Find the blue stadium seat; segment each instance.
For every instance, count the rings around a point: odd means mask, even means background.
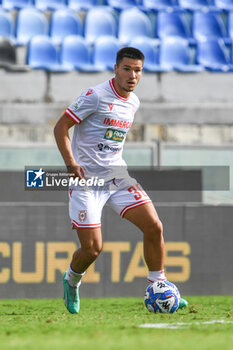
[[[61,9],[66,7],[66,0],[34,0],[34,3],[35,7],[43,11],[50,10],[56,10]]]
[[[16,44],[19,45],[27,45],[29,41],[33,36],[38,35],[47,35],[48,33],[48,22],[46,17],[43,13],[38,10],[34,8],[26,8],[19,11],[17,16],[16,25]]]
[[[118,39],[114,37],[108,36],[102,36],[104,37],[99,37],[96,41],[94,45],[93,56],[93,60],[94,66],[99,67],[103,66],[103,70],[114,70],[114,66],[116,62],[116,55],[118,50],[122,47]]]
[[[79,70],[85,72],[95,72],[102,71],[103,67],[100,69],[92,64],[88,45],[83,37],[78,35],[71,35],[64,38],[61,46],[61,50],[60,57],[61,65],[66,71]]]
[[[198,42],[197,49],[197,62],[201,65],[205,67],[206,69],[217,72],[224,72],[233,71],[233,66],[230,59],[227,54],[227,50],[223,40],[221,39],[211,38],[213,39],[210,39]]]
[[[142,51],[145,57],[145,59],[143,67],[144,70],[150,72],[162,72],[169,71],[161,66],[160,64],[159,51],[159,42],[154,39],[146,37],[136,37],[131,41],[129,45],[138,49]]]
[[[178,0],[178,3],[181,8],[191,10],[207,10],[215,8],[211,0]]]
[[[233,11],[230,11],[228,14],[228,32],[229,36],[231,39],[232,41],[233,39]]]
[[[68,7],[76,11],[86,11],[90,9],[94,6],[98,5],[98,0],[68,0]]]
[[[202,66],[191,63],[191,59],[188,40],[178,37],[168,37],[161,40],[160,53],[160,64],[165,67],[169,70],[175,70],[183,72],[200,72],[204,70]]]
[[[224,10],[229,11],[233,10],[233,0],[215,0],[215,6],[220,9]]]
[[[119,18],[118,37],[121,42],[125,44],[126,44],[130,41],[135,37],[140,36],[145,36],[152,37],[152,25],[150,20],[148,16],[137,8],[133,8],[131,9],[123,10],[120,15]]]
[[[193,41],[190,31],[188,23],[185,17],[185,13],[178,11],[169,12],[165,11],[161,11],[158,13],[157,20],[157,33],[158,37],[162,39],[162,38],[172,36],[177,36],[182,37],[188,39],[190,39],[190,41]]]
[[[100,36],[104,36],[108,35],[112,36],[116,36],[117,32],[117,23],[112,11],[109,7],[104,7],[100,6],[102,7],[98,7],[90,9],[87,13],[84,24],[84,36],[88,43],[94,43],[95,40]]]
[[[230,43],[230,40],[223,20],[221,17],[219,12],[215,12],[209,11],[210,12],[195,11],[193,15],[193,37],[198,41],[214,37],[219,38],[223,38],[226,43]]]
[[[62,72],[67,71],[59,64],[58,53],[56,47],[53,43],[51,38],[43,35],[33,36],[28,45],[27,58],[27,63],[31,68],[36,69],[40,69],[45,70],[51,72]]]
[[[161,10],[172,10],[176,8],[177,7],[177,3],[176,0],[156,0],[158,1],[152,0],[143,0],[142,3],[145,9],[152,10],[160,11]]]
[[[125,1],[119,0],[106,0],[106,1],[109,6],[118,10],[123,10],[131,7],[135,7],[139,5],[141,3],[137,0],[123,0]]]
[[[13,41],[13,34],[14,30],[13,25],[13,21],[12,17],[10,13],[5,11],[0,8],[0,36],[2,36],[12,41]]]
[[[11,10],[16,9],[16,10],[27,7],[33,6],[32,0],[2,0],[2,6],[4,9]]]
[[[73,10],[67,9],[60,9],[62,10],[57,10],[53,12],[50,20],[50,31],[49,29],[50,36],[55,44],[60,44],[65,37],[69,35],[82,35],[82,22],[78,15]]]

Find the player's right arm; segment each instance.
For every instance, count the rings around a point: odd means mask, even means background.
[[[75,122],[64,113],[63,113],[56,124],[54,128],[54,134],[57,145],[66,165],[68,172],[74,174],[74,177],[84,178],[85,177],[85,173],[83,167],[75,161],[72,150],[70,137],[69,136],[69,129],[75,125]]]

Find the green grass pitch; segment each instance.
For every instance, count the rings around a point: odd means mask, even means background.
[[[66,310],[61,299],[6,300],[0,300],[0,350],[12,349],[25,350],[64,350],[68,349],[87,350],[142,350],[146,349],[161,350],[216,350],[233,350],[233,296],[203,297],[187,297],[190,306],[184,310],[180,310],[174,314],[152,314],[147,311],[143,302],[143,298],[127,298],[81,299],[81,309],[79,315],[71,315]],[[158,329],[152,328],[140,328],[139,325],[147,323],[172,324],[181,328],[170,329],[165,324],[165,328]],[[214,320],[223,320],[223,323],[206,323]],[[176,323],[182,323],[181,327]]]

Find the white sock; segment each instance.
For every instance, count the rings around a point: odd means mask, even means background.
[[[75,287],[77,286],[78,288],[81,284],[81,280],[83,276],[85,273],[85,272],[80,274],[73,271],[70,266],[69,266],[68,270],[67,270],[65,278],[68,282],[70,286]]]
[[[149,283],[152,283],[158,280],[158,281],[162,281],[166,280],[165,271],[163,270],[159,270],[161,271],[149,271],[149,273],[147,279]]]

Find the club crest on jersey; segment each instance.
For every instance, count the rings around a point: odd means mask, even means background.
[[[81,222],[84,222],[86,220],[87,216],[87,210],[80,210],[78,214],[79,218],[80,223]]]
[[[89,95],[93,94],[94,91],[91,89],[89,89],[85,95],[85,96],[89,96]]]
[[[111,112],[114,106],[113,104],[109,104],[109,109]]]

